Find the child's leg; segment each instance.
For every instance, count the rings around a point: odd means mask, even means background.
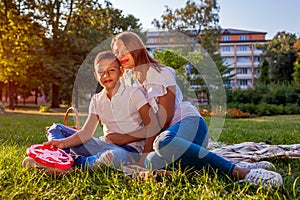
[[[59,139],[66,138],[72,135],[77,132],[77,130],[70,128],[61,124],[54,124],[48,129],[47,133],[47,137],[48,141],[52,140],[53,139]],[[63,150],[66,151],[64,152],[70,153],[70,148],[67,148]]]
[[[91,156],[82,156],[76,160],[75,161],[75,166],[86,166],[87,168],[91,168],[103,165],[110,166],[117,168],[118,168],[131,162],[131,157],[134,157],[139,156],[137,152],[133,152],[123,147],[118,146],[113,144],[107,144],[106,142],[106,144],[102,151],[100,151],[96,154]]]
[[[84,156],[92,156],[97,154],[97,153],[105,151],[113,145],[114,144],[110,144],[100,139],[96,138],[91,138],[91,139],[84,143],[75,147],[72,147],[71,150],[76,154]]]
[[[72,135],[77,132],[77,130],[70,128],[61,124],[54,124],[48,129],[47,133],[47,137],[48,141],[49,141],[53,139],[59,139],[66,138]]]
[[[89,156],[97,154],[99,151],[103,151],[103,148],[107,143],[99,139],[93,138],[92,139],[88,141],[81,145],[75,146],[77,147],[72,147],[71,150],[76,154],[85,156]],[[54,139],[60,139],[69,137],[78,131],[61,124],[55,124],[51,126],[47,132],[47,135],[48,141]],[[63,149],[68,153],[70,152],[70,148]]]

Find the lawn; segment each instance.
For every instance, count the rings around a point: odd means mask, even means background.
[[[29,170],[21,168],[21,163],[26,155],[26,148],[33,144],[41,143],[46,140],[45,131],[45,127],[50,125],[54,122],[62,122],[63,118],[62,114],[55,113],[49,114],[32,114],[29,112],[21,113],[11,112],[4,114],[0,114],[0,199],[300,199],[300,159],[271,160],[277,166],[277,172],[283,175],[284,186],[276,190],[256,188],[247,184],[238,184],[226,177],[207,170],[197,171],[184,171],[186,172],[175,171],[171,176],[162,178],[156,181],[151,180],[145,181],[127,178],[122,173],[109,168],[104,168],[88,171],[76,169],[64,177],[50,177],[41,171]],[[273,144],[287,144],[300,143],[300,115],[292,116],[280,116],[264,117],[245,119],[226,119],[222,133],[218,141],[228,144],[238,143],[248,141],[260,142],[267,140]],[[209,122],[209,118],[205,119]]]

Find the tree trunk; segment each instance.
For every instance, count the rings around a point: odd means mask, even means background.
[[[8,87],[9,89],[8,93],[9,99],[9,108],[10,110],[14,110],[15,109],[14,104],[14,83],[13,81],[9,81]]]
[[[59,108],[59,86],[55,84],[53,84],[52,87],[52,101],[51,108]]]
[[[3,88],[3,83],[0,83],[0,102],[4,101],[3,100],[2,97],[3,99],[3,94],[2,96],[3,91],[2,86]]]
[[[38,104],[37,98],[38,100],[38,91],[39,90],[35,89],[35,99],[34,104],[38,105],[36,104]]]

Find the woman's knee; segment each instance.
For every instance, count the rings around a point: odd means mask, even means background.
[[[171,141],[175,136],[176,135],[169,131],[165,131],[161,133],[156,137],[156,138],[153,144],[153,147],[155,151],[160,151],[158,150],[164,147],[170,143]]]

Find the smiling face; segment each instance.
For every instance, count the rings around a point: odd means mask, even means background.
[[[113,93],[117,91],[118,87],[120,84],[119,79],[121,75],[120,66],[117,60],[113,59],[102,59],[97,65],[95,69],[95,74],[94,72],[95,77],[100,84],[100,85],[104,87],[107,92],[112,95],[113,95]]]
[[[132,55],[125,46],[122,40],[116,40],[113,45],[113,46],[112,50],[117,58],[120,62],[124,70],[125,69],[133,69],[135,67],[135,63],[134,59]]]

